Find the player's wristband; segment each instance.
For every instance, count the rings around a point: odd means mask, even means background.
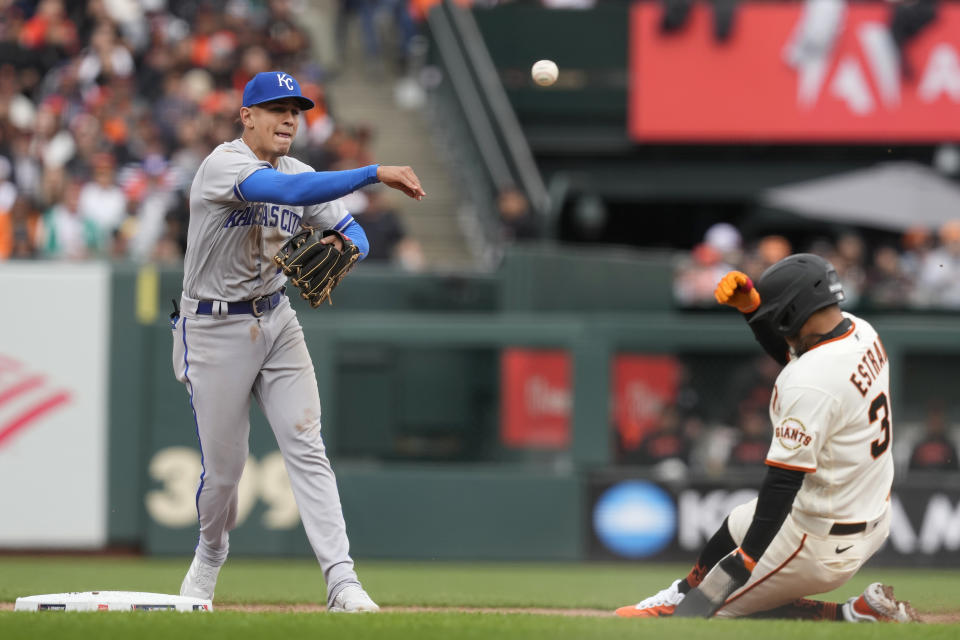
[[[744,552],[742,548],[738,548],[735,553],[740,559],[744,566],[748,571],[752,573],[755,568],[758,562],[755,560],[745,552]]]
[[[674,611],[675,617],[709,617],[722,607],[731,595],[749,581],[753,569],[757,564],[751,557],[738,548],[726,556],[715,565],[698,586],[692,589]]]
[[[351,239],[357,247],[360,253],[359,259],[363,260],[369,252],[369,241],[362,227],[355,220],[351,220],[350,224],[344,227],[343,234]]]

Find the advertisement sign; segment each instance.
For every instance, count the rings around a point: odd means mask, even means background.
[[[677,520],[676,507],[670,493],[653,483],[631,479],[611,486],[598,497],[592,509],[592,531],[594,538],[604,549],[617,556],[635,559],[656,555],[671,544],[676,534]]]
[[[702,481],[685,484],[661,484],[639,476],[598,476],[591,478],[589,489],[588,558],[599,559],[693,561],[733,508],[756,497],[760,481],[725,484]],[[895,565],[960,566],[960,488],[957,483],[925,484],[907,482],[896,486],[891,496],[891,530],[887,543],[870,562]]]
[[[570,440],[570,410],[572,405],[570,356],[566,351],[512,348],[504,350],[501,360],[501,438],[505,446],[518,448],[523,447],[550,449],[561,449],[566,447]]]
[[[960,30],[960,5],[941,4],[937,19],[907,44],[904,54],[909,75],[899,64],[899,53],[888,31],[890,3],[848,3],[844,14],[834,25],[837,34],[831,43],[830,26],[808,24],[804,3],[741,3],[737,8],[730,38],[718,42],[713,35],[713,14],[708,4],[694,4],[685,27],[667,34],[660,31],[662,4],[636,3],[631,9],[629,121],[629,134],[637,141],[689,141],[712,142],[748,141],[819,142],[940,142],[960,139]]]
[[[627,450],[635,449],[649,432],[657,427],[665,407],[675,403],[681,366],[674,356],[656,356],[621,354],[614,358],[612,382],[614,397],[614,422],[619,433],[621,446]]]
[[[503,351],[501,363],[502,441],[506,446],[551,449],[560,449],[569,445],[572,398],[571,362],[566,351],[511,348]],[[612,366],[612,421],[620,435],[620,440],[627,449],[636,447],[647,433],[657,426],[664,408],[675,401],[680,368],[676,357],[627,354],[616,354]]]
[[[3,332],[0,336],[0,487],[0,548],[97,548],[106,544],[107,358],[109,275],[106,265],[31,263],[5,263],[0,270],[0,299],[6,301]]]

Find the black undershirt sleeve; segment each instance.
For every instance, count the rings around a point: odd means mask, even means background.
[[[775,467],[768,467],[767,473],[759,493],[755,513],[751,524],[740,547],[747,555],[758,561],[780,529],[792,507],[794,499],[802,484],[806,472]]]
[[[767,322],[759,322],[748,325],[753,332],[756,340],[771,357],[781,365],[786,365],[789,360],[789,347],[785,339],[772,329]],[[749,321],[753,314],[744,314],[745,319]]]

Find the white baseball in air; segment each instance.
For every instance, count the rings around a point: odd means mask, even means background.
[[[539,86],[550,86],[557,80],[559,72],[558,66],[551,60],[539,60],[532,66],[531,73],[533,79]]]

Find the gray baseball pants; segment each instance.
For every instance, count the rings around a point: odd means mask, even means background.
[[[196,499],[201,531],[196,553],[203,562],[220,567],[226,560],[229,547],[229,531],[236,527],[238,486],[248,454],[250,397],[254,396],[272,428],[281,451],[306,534],[324,574],[329,603],[346,584],[359,582],[354,570],[336,481],[321,435],[321,410],[315,373],[296,314],[285,296],[277,307],[256,318],[251,314],[227,315],[227,305],[215,308],[216,315],[197,315],[197,301],[183,296],[179,318],[173,326],[173,365],[176,378],[186,386],[195,419],[203,469]]]

